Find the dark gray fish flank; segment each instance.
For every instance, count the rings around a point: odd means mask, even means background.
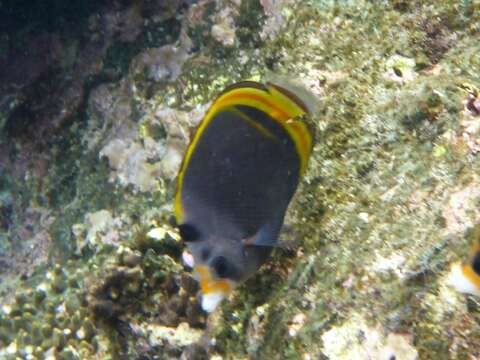
[[[185,221],[196,225],[200,231],[210,235],[216,235],[230,239],[243,239],[253,235],[263,226],[267,225],[270,236],[277,238],[286,209],[299,181],[300,161],[295,145],[286,130],[279,124],[262,111],[246,106],[239,106],[234,109],[227,109],[217,114],[203,131],[193,152],[185,172],[182,190],[182,201],[185,211]],[[243,117],[254,120],[274,136],[269,138]],[[237,112],[242,111],[245,117]]]

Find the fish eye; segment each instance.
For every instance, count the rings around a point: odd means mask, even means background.
[[[229,277],[228,276],[230,271],[230,267],[226,258],[222,256],[217,256],[212,262],[212,266],[216,273],[218,277],[223,278]]]
[[[186,242],[192,242],[197,241],[200,235],[197,229],[193,226],[189,224],[182,224],[178,226],[178,227],[181,238]]]

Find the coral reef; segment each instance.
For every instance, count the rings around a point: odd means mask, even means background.
[[[475,359],[480,357],[479,299],[457,293],[447,282],[452,265],[466,258],[472,227],[480,221],[479,99],[480,75],[480,7],[477,1],[388,1],[204,0],[196,1],[153,1],[100,3],[80,14],[75,27],[55,22],[54,28],[12,29],[7,38],[0,35],[0,299],[0,357],[7,359],[347,359]],[[309,168],[286,217],[287,247],[276,249],[270,261],[210,316],[202,312],[197,299],[198,286],[182,260],[183,245],[170,222],[175,175],[192,132],[214,97],[225,85],[243,79],[267,80],[271,72],[298,80],[318,98],[317,111],[309,120],[317,138]],[[12,9],[9,2],[0,2],[0,9]],[[21,64],[22,71],[12,68],[12,63]]]

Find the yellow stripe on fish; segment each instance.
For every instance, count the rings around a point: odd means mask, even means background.
[[[181,190],[185,168],[187,167],[196,145],[203,132],[210,122],[218,112],[225,108],[232,107],[239,105],[246,105],[260,110],[267,114],[273,119],[279,122],[289,133],[296,145],[301,161],[301,175],[305,172],[307,163],[311,150],[313,141],[311,133],[305,123],[294,119],[304,115],[310,115],[306,106],[302,104],[298,98],[292,98],[288,96],[288,90],[280,91],[281,87],[269,83],[265,86],[254,82],[246,81],[234,85],[224,90],[220,96],[216,99],[201,122],[191,142],[188,147],[178,175],[177,189],[175,197],[175,214],[178,222],[181,223],[183,218],[183,211],[181,201]]]

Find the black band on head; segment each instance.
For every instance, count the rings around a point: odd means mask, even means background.
[[[180,234],[181,238],[186,242],[193,242],[198,240],[200,235],[197,229],[193,226],[189,224],[179,224],[178,227]]]

